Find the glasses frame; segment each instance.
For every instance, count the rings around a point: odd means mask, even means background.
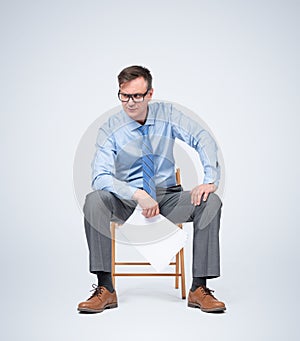
[[[118,97],[120,101],[125,103],[130,101],[131,98],[133,102],[138,103],[143,102],[145,97],[148,93],[150,89],[149,89],[143,94],[139,93],[133,94],[129,94],[121,93],[120,89],[118,92]],[[128,96],[128,100],[121,100],[120,96],[121,94],[124,95]],[[133,96],[137,96],[138,95],[142,96],[142,100],[140,100],[136,101]]]

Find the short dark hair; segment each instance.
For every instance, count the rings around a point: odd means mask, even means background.
[[[147,83],[147,90],[150,90],[152,87],[152,77],[150,71],[146,68],[142,66],[133,65],[133,66],[126,67],[126,68],[122,70],[118,76],[119,87],[124,83],[135,79],[139,77],[143,77]]]

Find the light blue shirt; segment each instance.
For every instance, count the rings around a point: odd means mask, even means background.
[[[110,117],[99,129],[96,146],[96,151],[92,166],[92,186],[94,190],[105,190],[113,193],[120,198],[131,199],[136,190],[143,187],[142,160],[142,134],[138,128],[142,125],[129,117],[123,109],[120,112]],[[209,133],[198,123],[182,113],[169,103],[148,103],[148,114],[145,124],[149,126],[149,137],[152,145],[154,157],[155,177],[155,186],[166,188],[176,185],[175,172],[175,162],[173,154],[173,149],[176,137],[185,142],[198,152],[204,171],[203,183],[213,183],[218,186],[220,175],[220,170],[217,158],[217,145]]]

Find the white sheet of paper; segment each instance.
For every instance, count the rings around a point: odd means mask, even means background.
[[[172,259],[176,254],[184,245],[187,239],[187,233],[163,216],[159,215],[152,218],[145,218],[142,214],[142,210],[140,206],[138,206],[133,213],[122,226],[119,231],[119,236],[118,241],[119,241],[133,245],[142,256],[153,266],[156,271],[161,271],[167,267]]]

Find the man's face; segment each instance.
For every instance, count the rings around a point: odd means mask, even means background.
[[[153,89],[150,89],[145,97],[143,102],[134,102],[131,97],[128,102],[121,102],[124,110],[130,118],[142,124],[146,121],[148,104],[152,97],[153,93]],[[120,87],[120,93],[131,95],[136,94],[144,94],[147,90],[147,82],[143,77],[139,77],[135,79],[122,84]]]

